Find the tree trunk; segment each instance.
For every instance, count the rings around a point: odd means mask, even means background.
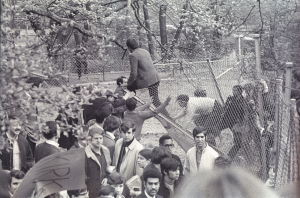
[[[161,40],[161,44],[162,44],[164,48],[161,49],[162,57],[164,59],[166,59],[167,51],[167,49],[166,51],[168,43],[167,38],[167,34],[166,19],[166,15],[167,5],[161,5],[160,7],[159,16],[160,32]]]
[[[90,30],[91,28],[89,24],[88,19],[84,24],[84,29],[86,30]],[[86,44],[88,41],[88,36],[83,35],[82,40],[83,44]],[[87,2],[86,5],[86,9],[87,11],[91,11],[91,2]]]
[[[151,31],[150,24],[149,19],[150,21],[148,11],[147,5],[148,6],[147,0],[144,0],[143,11],[144,11],[145,25],[148,30]],[[149,53],[150,53],[153,58],[154,56],[154,52],[155,52],[152,38],[151,33],[147,31],[148,44],[149,48]]]

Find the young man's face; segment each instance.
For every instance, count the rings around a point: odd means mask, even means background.
[[[122,132],[122,134],[124,142],[128,142],[132,140],[134,138],[134,134],[133,130],[132,132],[133,128],[131,128],[126,132]]]
[[[124,187],[124,184],[112,184],[111,187],[113,187],[115,189],[115,193],[118,195],[122,195]]]
[[[160,184],[159,178],[148,178],[146,182],[144,182],[146,192],[148,192],[146,193],[152,197],[156,195],[158,191]]]
[[[148,160],[144,157],[142,155],[138,154],[137,163],[137,164],[140,168],[144,168],[150,163],[150,159]]]
[[[14,135],[19,135],[21,131],[20,120],[18,119],[10,119],[9,122],[9,130],[10,134],[16,136]]]
[[[103,143],[103,136],[99,134],[96,134],[91,138],[90,143],[91,145],[96,148],[100,148]]]
[[[13,195],[14,193],[21,183],[23,179],[19,179],[12,177],[11,186],[10,187],[10,191]]]
[[[176,180],[178,180],[180,172],[179,166],[176,170],[169,170],[167,173],[167,177],[170,177],[168,178],[175,181]]]
[[[202,133],[200,133],[196,135],[194,141],[195,139],[196,146],[202,148],[204,145],[205,147],[206,141],[206,139],[204,134]]]
[[[122,82],[121,86],[126,86],[128,81],[127,78],[121,78],[123,79],[123,84]]]
[[[173,151],[170,149],[174,147],[173,140],[171,139],[167,139],[165,140],[164,140],[163,144],[160,146],[163,146],[169,150],[171,152]]]

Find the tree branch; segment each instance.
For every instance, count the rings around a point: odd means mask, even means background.
[[[102,39],[106,39],[106,40],[114,43],[118,46],[122,48],[124,50],[126,50],[126,48],[117,41],[116,38],[107,36],[99,33],[94,33],[90,31],[86,30],[79,24],[71,19],[65,18],[60,17],[49,11],[47,11],[37,8],[33,6],[28,6],[23,9],[24,12],[36,14],[37,15],[46,17],[58,23],[67,23],[79,32],[86,36],[93,38],[95,36]]]

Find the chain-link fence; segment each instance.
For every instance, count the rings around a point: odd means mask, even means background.
[[[243,73],[243,62],[237,62],[236,56],[234,52],[222,59],[213,61],[201,59],[191,62],[182,55],[176,62],[154,64],[161,78],[158,90],[158,95],[162,103],[170,94],[173,99],[166,109],[168,113],[168,119],[176,124],[165,127],[185,151],[193,146],[191,132],[195,126],[205,126],[208,130],[207,141],[222,153],[231,157],[234,164],[245,168],[264,180],[268,177],[267,173],[274,164],[274,158],[277,159],[278,166],[276,170],[277,177],[276,181],[278,186],[292,179],[291,171],[295,172],[296,166],[291,165],[295,145],[295,137],[288,135],[290,131],[295,131],[290,125],[290,104],[282,99],[282,92],[276,94],[281,97],[278,103],[274,104],[276,93],[276,72],[263,72],[263,80],[254,80],[253,74]],[[59,86],[63,83],[71,85],[94,83],[105,81],[114,81],[120,76],[129,76],[130,67],[127,53],[123,58],[122,51],[113,51],[103,58],[87,56],[85,60],[87,64],[78,65],[76,56],[59,57],[57,66],[67,74],[63,80],[45,82],[54,86]],[[148,89],[137,90],[137,96],[144,102],[151,102]],[[279,146],[275,157],[273,153],[275,128],[278,135],[276,142]],[[180,106],[179,101],[183,95],[188,96],[187,107]],[[186,109],[189,113],[180,119],[172,120],[181,112]],[[276,122],[275,113],[277,104],[279,115]],[[169,125],[166,121],[162,119],[163,125]],[[79,80],[79,69],[82,74]]]

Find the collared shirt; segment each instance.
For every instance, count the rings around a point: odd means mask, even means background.
[[[45,142],[58,148],[59,146],[60,145],[56,142],[52,140],[46,140]]]
[[[13,169],[16,170],[21,170],[21,166],[20,151],[19,146],[17,140],[18,140],[18,136],[17,136],[14,138],[13,138],[8,134],[10,133],[6,133],[6,134],[8,138],[8,140],[13,149]]]
[[[110,132],[106,131],[108,132],[104,132],[114,140],[115,138],[114,134]]]
[[[207,143],[205,143],[205,147],[201,149],[199,147],[199,150],[197,146],[196,149],[196,159],[198,168],[199,168],[201,160],[202,154],[206,148],[207,147]]]
[[[147,198],[156,198],[156,195],[152,197],[151,196],[147,194],[146,190],[144,191]]]

